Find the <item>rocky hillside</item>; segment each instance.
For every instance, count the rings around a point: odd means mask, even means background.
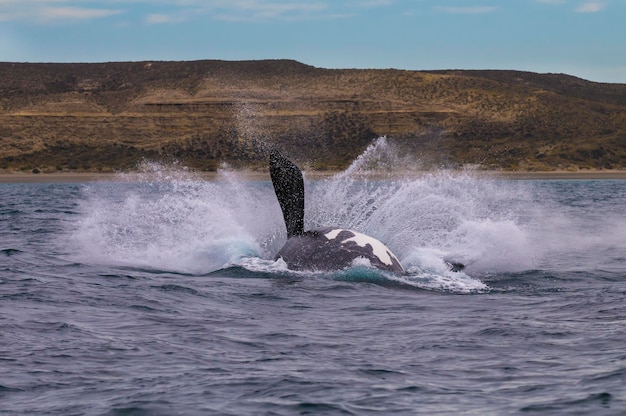
[[[277,145],[290,156],[316,169],[342,169],[377,136],[385,135],[425,167],[473,164],[486,169],[529,170],[580,169],[624,169],[626,165],[626,84],[599,84],[565,75],[504,71],[449,71],[339,70],[319,69],[293,61],[253,61],[133,62],[86,64],[36,64],[0,63],[0,169],[49,171],[68,170],[103,171],[132,168],[140,159],[177,159],[191,167],[212,171],[222,162],[250,166],[265,166],[264,149],[267,144]]]

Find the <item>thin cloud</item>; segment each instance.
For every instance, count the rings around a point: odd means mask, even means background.
[[[100,8],[82,7],[78,5],[86,2],[84,1],[56,0],[0,0],[0,21],[12,21],[27,20],[43,22],[65,20],[87,20],[103,18],[123,13],[125,11],[120,9]]]
[[[590,1],[581,4],[574,10],[578,13],[596,13],[601,11],[605,9],[606,5],[604,2],[596,1]]]
[[[181,15],[163,14],[157,13],[152,13],[147,16],[144,21],[148,24],[172,24],[181,23],[189,19],[185,16]]]
[[[364,8],[387,7],[394,4],[396,0],[355,0],[348,2],[333,2],[329,0],[0,0],[0,21],[19,20],[41,21],[82,20],[101,18],[128,12],[140,3],[145,11],[143,21],[147,24],[155,24],[180,23],[202,17],[214,20],[231,21],[273,21],[324,20],[352,17]],[[117,5],[121,8],[112,7],[102,7],[102,5]]]
[[[73,7],[52,7],[41,9],[37,16],[44,20],[86,20],[106,17],[123,13],[123,10],[103,9],[97,9]]]
[[[383,7],[390,6],[394,4],[394,0],[369,0],[365,1],[360,1],[359,6],[368,8]]]
[[[330,7],[328,3],[320,2],[295,1],[235,0],[214,0],[210,1],[190,0],[164,0],[161,4],[180,8],[176,11],[167,14],[157,13],[150,13],[144,21],[151,24],[170,23],[177,23],[195,18],[199,16],[206,16],[214,20],[233,21],[278,20],[296,20],[344,17],[340,13],[329,13]]]
[[[497,7],[487,6],[460,7],[442,7],[438,6],[434,8],[435,10],[441,12],[453,14],[482,14],[491,13],[495,11]]]
[[[329,8],[326,3],[315,3],[289,2],[285,3],[256,1],[251,1],[235,1],[216,7],[208,6],[207,8],[213,18],[220,20],[279,20],[284,19],[291,20],[295,19],[316,18],[322,17],[324,12]]]

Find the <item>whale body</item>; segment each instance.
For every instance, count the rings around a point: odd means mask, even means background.
[[[380,269],[397,273],[403,273],[404,271],[397,257],[380,241],[367,235],[348,229],[329,227],[307,231],[290,238],[277,254],[276,258],[285,261],[289,268],[295,270],[307,270],[330,271],[357,265],[363,265],[372,266]]]
[[[366,265],[375,267],[382,270],[397,273],[404,273],[404,269],[396,256],[380,241],[370,236],[348,229],[337,227],[327,227],[319,229],[304,231],[304,184],[301,170],[292,162],[284,157],[276,150],[271,150],[270,155],[270,172],[273,186],[282,211],[287,230],[288,240],[278,253],[275,259],[282,259],[287,265],[289,269],[298,270],[331,271],[359,265]]]

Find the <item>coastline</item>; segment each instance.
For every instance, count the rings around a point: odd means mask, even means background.
[[[91,173],[87,172],[57,173],[41,173],[37,174],[31,173],[23,173],[0,173],[0,184],[21,183],[77,183],[84,182],[107,181],[114,181],[118,175],[114,173]]]
[[[626,179],[626,170],[600,170],[596,171],[548,171],[534,172],[510,171],[469,171],[479,177],[483,177],[492,179],[497,178],[516,180],[586,180],[609,179]],[[114,181],[123,181],[123,175],[132,175],[133,172],[123,173],[66,172],[56,173],[13,173],[1,172],[0,177],[0,184],[23,183],[72,183]],[[269,173],[262,172],[240,171],[241,175],[246,178],[260,180],[269,179]],[[331,176],[341,172],[329,171],[309,171],[304,174],[311,179],[318,179]],[[198,177],[207,180],[215,179],[219,173],[213,172],[194,172]],[[427,171],[423,174],[431,173]]]
[[[484,171],[480,173],[493,177],[500,177],[505,179],[528,180],[584,180],[607,179],[626,179],[626,170],[590,170],[588,171],[531,171],[533,172],[513,171],[509,172],[503,171]]]

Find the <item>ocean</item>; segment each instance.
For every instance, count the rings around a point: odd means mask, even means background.
[[[398,256],[408,273],[396,276],[361,265],[334,272],[292,272],[273,257],[287,238],[281,213],[268,179],[256,180],[226,169],[211,181],[177,166],[145,162],[139,173],[118,175],[112,182],[0,184],[0,415],[363,415],[374,414],[481,415],[536,414],[624,415],[626,406],[626,180],[509,180],[470,171],[364,175],[365,156],[344,172],[324,179],[306,178],[306,226],[341,225],[379,238]],[[448,271],[444,258],[465,263],[463,272]]]

